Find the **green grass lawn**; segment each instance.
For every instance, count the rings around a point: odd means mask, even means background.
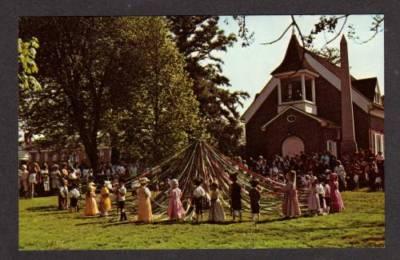
[[[114,211],[109,218],[96,217],[92,218],[83,217],[81,213],[70,213],[56,210],[57,197],[36,198],[32,200],[19,200],[19,246],[21,250],[46,250],[79,249],[85,250],[98,249],[171,249],[257,248],[307,248],[330,247],[384,247],[384,193],[352,192],[343,192],[346,209],[343,213],[325,216],[306,217],[290,220],[281,220],[279,216],[261,216],[261,222],[255,226],[246,214],[243,223],[211,224],[204,223],[196,225],[188,223],[168,224],[164,222],[147,225],[134,224],[134,215],[128,215],[130,222],[119,223]]]

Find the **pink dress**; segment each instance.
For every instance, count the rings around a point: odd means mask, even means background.
[[[344,210],[344,204],[339,190],[338,187],[339,186],[338,181],[330,181],[329,184],[331,192],[330,193],[331,199],[331,203],[330,212],[336,213],[334,212],[340,212]]]
[[[171,190],[169,195],[169,199],[168,214],[170,220],[174,220],[181,219],[184,217],[185,213],[181,200],[182,192],[179,188],[174,188],[176,189]]]
[[[308,204],[308,209],[311,211],[317,211],[317,213],[320,209],[320,202],[318,193],[316,187],[311,186],[309,189]]]
[[[284,192],[284,196],[282,206],[282,212],[285,217],[297,217],[301,215],[301,211],[299,205],[297,192],[296,187],[292,182],[288,182],[284,188],[283,190]]]

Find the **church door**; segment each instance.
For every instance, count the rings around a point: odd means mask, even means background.
[[[303,141],[299,138],[295,136],[291,136],[287,138],[286,138],[283,143],[282,146],[282,155],[292,157],[298,154],[300,154],[300,152],[304,152],[304,145]]]

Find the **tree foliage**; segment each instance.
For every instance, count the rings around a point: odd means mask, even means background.
[[[37,56],[37,62],[41,68],[39,76],[44,85],[41,92],[21,93],[22,99],[30,101],[20,109],[20,116],[26,123],[28,129],[37,134],[43,134],[47,139],[59,143],[70,140],[78,140],[83,144],[92,166],[96,168],[98,164],[98,145],[103,140],[116,139],[116,144],[127,144],[138,149],[139,141],[147,142],[146,137],[149,133],[158,140],[168,139],[174,144],[158,141],[151,145],[150,158],[162,156],[161,150],[166,149],[170,152],[182,145],[189,124],[195,126],[196,116],[196,105],[193,101],[190,82],[182,70],[182,59],[177,53],[166,31],[167,27],[163,18],[157,17],[31,17],[20,19],[20,34],[21,38],[37,37],[41,42],[41,48]],[[169,129],[176,138],[166,138],[166,129],[160,126],[160,120],[168,121]],[[181,111],[174,116],[172,108],[178,105]],[[164,135],[156,135],[163,130]],[[174,128],[178,123],[180,127]]]
[[[133,81],[124,83],[132,85],[123,96],[118,96],[123,98],[127,95],[131,97],[131,102],[115,102],[114,109],[110,115],[114,118],[118,118],[118,121],[110,132],[120,135],[118,146],[134,159],[143,159],[149,162],[156,162],[172,154],[183,147],[192,138],[200,138],[203,134],[198,116],[198,103],[193,94],[192,82],[184,69],[185,63],[183,56],[177,50],[170,36],[169,28],[163,18],[124,19],[126,23],[141,30],[140,32],[135,32],[133,55],[140,66],[136,68],[136,75]]]
[[[37,80],[34,75],[38,73],[38,69],[37,65],[35,61],[36,54],[39,47],[39,42],[36,37],[32,37],[32,38],[24,42],[22,39],[18,39],[17,45],[18,55],[18,63],[19,65],[18,72],[19,88],[25,90],[30,90],[37,91],[41,89],[41,85]]]
[[[340,52],[338,48],[332,47],[327,47],[327,46],[325,47],[320,49],[314,48],[311,49],[311,51],[322,57],[326,59],[332,63],[336,65],[340,65]]]
[[[237,107],[242,105],[241,100],[248,97],[247,92],[237,91],[233,92],[225,88],[230,86],[229,79],[223,75],[222,70],[223,61],[218,57],[218,52],[227,50],[237,39],[234,34],[227,35],[218,26],[219,17],[215,16],[170,16],[171,28],[177,46],[180,52],[184,55],[186,62],[186,69],[193,81],[193,89],[200,106],[200,113],[206,129],[212,141],[225,153],[230,154],[237,152],[239,147],[242,129],[239,123],[239,115]]]

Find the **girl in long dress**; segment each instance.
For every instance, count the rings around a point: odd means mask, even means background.
[[[174,179],[170,181],[171,189],[169,193],[169,198],[168,215],[170,220],[179,220],[183,219],[185,215],[185,211],[181,202],[182,192],[179,188],[179,184],[177,179]]]
[[[315,215],[319,213],[320,211],[321,206],[320,205],[320,201],[318,192],[317,187],[318,181],[316,177],[314,177],[311,181],[310,185],[309,186],[308,205],[308,210],[309,210],[311,215]]]
[[[101,190],[100,193],[101,196],[100,201],[100,208],[101,216],[108,216],[108,211],[112,210],[111,209],[111,202],[110,195],[111,183],[108,181],[104,181],[104,185]]]
[[[284,187],[283,189],[284,193],[284,196],[282,206],[282,211],[283,215],[287,218],[291,218],[300,216],[301,215],[301,211],[299,205],[297,192],[296,185],[296,171],[292,170],[288,172],[286,177],[288,182],[287,183]]]
[[[87,216],[96,216],[99,212],[96,200],[96,195],[95,190],[96,188],[93,182],[90,182],[88,186],[88,190],[86,193],[85,206],[84,215]]]
[[[329,187],[330,185],[330,194],[331,202],[330,209],[330,213],[335,213],[340,212],[344,210],[344,205],[339,189],[338,175],[336,173],[332,173],[330,176]]]
[[[151,192],[147,186],[149,179],[145,177],[144,177],[139,180],[141,186],[139,187],[137,191],[138,207],[138,221],[141,222],[148,223],[152,222],[152,213],[151,200],[150,202],[151,196]]]
[[[224,222],[225,218],[225,215],[223,207],[221,203],[219,192],[218,185],[217,183],[212,183],[210,187],[211,190],[210,195],[211,200],[211,204],[209,212],[209,221],[212,222]]]

